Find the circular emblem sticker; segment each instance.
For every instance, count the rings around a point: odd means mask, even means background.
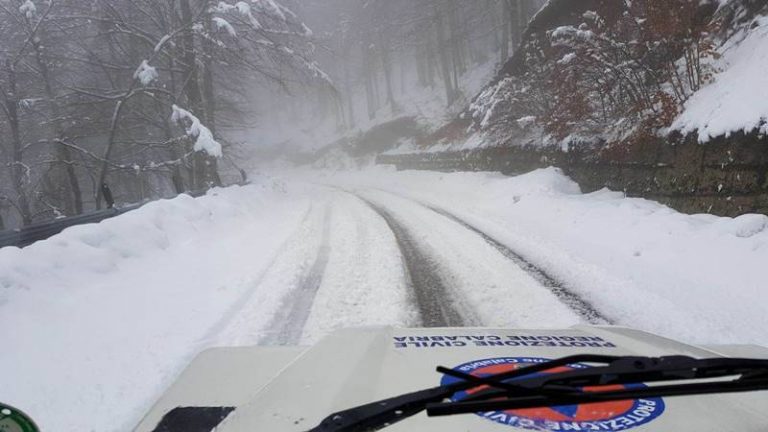
[[[509,426],[540,431],[587,430],[614,431],[623,431],[649,423],[662,414],[665,408],[662,398],[649,398],[632,400],[588,404],[486,412],[475,414],[488,420]],[[504,357],[478,360],[458,365],[454,370],[480,377],[489,376],[548,361],[549,359],[530,357]],[[584,365],[575,364],[543,372],[544,374],[589,367]],[[452,401],[459,401],[479,390],[470,390],[470,392],[458,392],[453,396]],[[451,384],[461,380],[445,375],[441,381],[442,385]],[[613,391],[632,387],[621,385],[607,387]],[[584,391],[591,391],[587,386]]]
[[[26,414],[15,408],[0,403],[0,431],[5,432],[39,432],[38,428],[35,424]]]

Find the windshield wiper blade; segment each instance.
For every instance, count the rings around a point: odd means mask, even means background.
[[[498,387],[483,391],[458,401],[446,403],[430,403],[427,407],[428,415],[433,416],[472,413],[489,411],[547,407],[655,397],[694,395],[768,390],[768,361],[743,359],[710,359],[698,360],[686,357],[663,357],[659,358],[628,358],[620,360],[609,366],[576,370],[514,382],[514,386],[501,386],[489,383],[484,385]],[[730,376],[739,376],[731,381],[714,381],[626,388],[619,390],[605,390],[605,386],[620,384],[627,385],[668,381],[684,381],[721,378]],[[538,394],[522,394],[515,390],[516,385],[528,390],[539,389]],[[581,391],[581,386],[591,386],[590,392]],[[484,378],[472,380],[480,385]],[[460,375],[451,371],[450,375]]]
[[[387,399],[332,414],[309,432],[366,432],[378,430],[425,410],[431,416],[472,413],[489,411],[591,403],[653,397],[768,390],[768,360],[723,358],[699,359],[684,356],[652,357],[623,357],[592,355],[576,355],[485,377],[478,377],[439,367],[438,372],[457,378],[458,382]],[[574,369],[563,372],[532,376],[533,374],[577,363],[591,363],[605,365]],[[456,393],[470,389],[478,389],[470,396],[454,402],[449,399]],[[729,381],[718,381],[683,383],[691,380],[714,379],[735,376],[739,378]],[[673,385],[639,387],[634,385],[675,380]],[[604,391],[599,387],[618,384],[627,385],[625,389]],[[590,392],[581,391],[584,386],[590,386]]]
[[[439,404],[432,403],[427,406],[428,415],[444,415],[476,412],[591,403],[653,397],[753,391],[768,389],[768,360],[738,359],[732,358],[696,359],[683,356],[669,356],[660,358],[632,357],[620,358],[603,367],[592,367],[519,380],[512,384],[487,382],[485,378],[476,377],[440,367],[439,372],[465,380],[470,380],[477,385],[485,384],[489,388],[455,402]],[[676,380],[676,385],[608,390],[604,387],[619,384],[625,385],[653,383]],[[715,381],[687,384],[682,381],[722,378],[731,376],[740,376],[733,381]],[[521,389],[537,392],[533,395],[526,395]],[[580,388],[590,386],[590,392],[584,392]]]
[[[370,432],[375,431],[424,411],[429,404],[444,401],[457,392],[477,387],[479,385],[470,381],[461,381],[452,384],[409,393],[345,410],[329,415],[317,426],[307,432]],[[607,363],[615,360],[620,357],[585,354],[567,357],[536,365],[530,366],[520,369],[495,375],[485,379],[498,383],[556,367],[578,362]]]
[[[442,387],[436,387],[406,394],[388,399],[382,400],[335,413],[328,416],[317,426],[308,432],[361,432],[376,431],[402,420],[424,411],[429,403],[442,401],[451,396],[455,391]]]

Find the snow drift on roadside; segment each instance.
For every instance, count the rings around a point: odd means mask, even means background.
[[[198,199],[183,195],[174,199],[151,203],[138,210],[96,225],[78,226],[22,250],[15,248],[0,248],[0,337],[4,344],[0,360],[2,399],[27,411],[45,431],[128,431],[195,354],[208,346],[209,329],[252,287],[266,263],[299,223],[307,207],[305,200],[291,199],[271,186],[236,187],[218,190]]]

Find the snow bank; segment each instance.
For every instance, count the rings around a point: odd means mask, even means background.
[[[149,407],[196,353],[210,346],[209,333],[233,305],[249,292],[274,253],[290,236],[309,206],[305,199],[293,199],[269,186],[253,186],[215,190],[197,200],[183,194],[175,199],[151,203],[135,211],[101,223],[70,228],[52,238],[22,249],[0,248],[0,340],[4,341],[0,363],[2,400],[24,409],[47,431],[130,431]]]
[[[741,131],[748,133],[758,129],[764,134],[768,132],[768,54],[768,17],[763,16],[756,19],[752,27],[735,36],[720,49],[722,56],[714,66],[723,72],[716,74],[716,81],[695,93],[687,103],[682,113],[673,124],[671,129],[680,131],[685,134],[698,131],[698,140],[703,143],[714,137]]]
[[[324,181],[349,187],[374,187],[410,197],[449,210],[482,229],[561,281],[588,300],[616,324],[631,326],[693,343],[755,343],[768,346],[768,335],[764,330],[768,325],[768,292],[765,288],[766,264],[768,260],[768,216],[752,214],[734,218],[682,214],[653,201],[625,197],[622,193],[605,190],[583,195],[577,185],[554,167],[515,177],[486,173],[393,172],[377,166],[373,172],[328,174]]]

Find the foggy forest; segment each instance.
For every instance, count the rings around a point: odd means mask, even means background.
[[[264,144],[259,135],[276,118],[292,118],[294,127],[305,118],[321,121],[330,118],[340,131],[352,128],[363,119],[373,118],[381,106],[397,113],[401,96],[416,87],[440,87],[446,107],[471,98],[458,87],[457,77],[478,64],[493,59],[501,65],[519,41],[528,20],[541,6],[541,1],[339,1],[335,0],[234,2],[194,1],[25,0],[4,2],[0,7],[3,56],[0,77],[2,100],[0,194],[0,227],[12,228],[105,207],[102,185],[106,185],[118,202],[131,203],[245,180],[243,168],[254,156],[253,148]]]

